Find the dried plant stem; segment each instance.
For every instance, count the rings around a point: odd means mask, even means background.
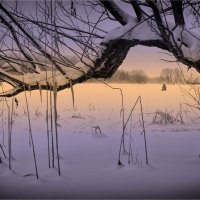
[[[10,124],[10,106],[8,106],[8,148],[9,162],[9,168],[11,171],[11,139]]]
[[[143,128],[142,132],[144,136],[145,152],[146,163],[147,165],[149,164],[148,157],[147,145],[146,138],[146,132],[144,122],[144,118],[142,105],[141,96],[139,96],[134,104],[126,121],[126,122],[123,123],[123,133],[121,139],[119,153],[118,161],[118,165],[121,165],[121,152],[123,140],[124,140],[125,132],[127,125],[130,119],[131,117],[132,119],[132,114],[135,108],[139,101],[140,105],[140,108],[142,120],[142,128]],[[133,160],[132,155],[132,150],[131,143],[132,139],[131,134],[130,132],[130,140],[129,147],[128,162],[130,164],[131,157]]]
[[[9,132],[8,134],[9,138],[8,136],[9,140],[9,169],[11,169],[11,165],[12,153],[12,131],[13,117],[14,100],[14,97],[12,97],[12,101],[11,110],[10,112],[10,106],[9,109],[9,121],[8,119],[9,123],[8,121],[9,125]]]
[[[1,101],[3,101],[2,108],[2,126],[3,140],[3,146],[5,146],[5,137],[4,124],[4,100]]]
[[[60,177],[61,174],[60,166],[59,151],[58,137],[57,122],[57,85],[55,81],[54,90],[54,118],[55,126],[56,142],[56,151],[57,155],[58,169],[58,173]]]
[[[10,111],[10,107],[7,102],[8,112],[8,147],[9,163],[9,168],[11,171],[12,167],[11,165],[12,153],[12,139],[11,141],[12,137],[12,124],[13,108],[13,97],[12,100],[11,110]]]
[[[129,147],[128,160],[128,164],[132,164],[130,163],[133,162],[133,156],[132,149],[132,145],[131,134],[130,136],[130,140]]]
[[[140,96],[139,96],[136,101],[132,108],[130,113],[127,119],[125,124],[124,125],[125,129],[129,121],[136,106],[140,98]]]
[[[123,131],[121,139],[119,151],[118,158],[118,165],[121,165],[121,160],[120,162],[121,158],[121,153],[122,145],[124,141],[126,127],[128,123],[128,121],[129,121],[134,109],[135,109],[135,105],[136,107],[138,100],[139,102],[139,97],[138,97],[134,105],[133,106],[129,115],[126,122],[125,121],[124,119],[123,122]],[[124,114],[123,115],[124,117]]]
[[[10,130],[10,107],[7,101],[6,97],[5,96],[5,100],[8,110],[8,145],[9,149],[8,147],[9,159],[9,169],[11,169],[11,145]],[[4,135],[4,114],[3,116],[4,110],[4,101],[3,99],[2,114],[2,120],[3,136],[3,146],[4,144],[4,138],[5,140]],[[3,92],[4,92],[4,88],[3,84],[0,84],[1,87]],[[3,150],[3,147],[2,150],[4,154],[5,157],[5,154]]]
[[[47,132],[47,136],[48,150],[48,165],[50,169],[50,148],[49,133],[49,118],[48,120],[49,112],[49,103],[48,90],[46,91],[47,103],[46,118],[46,122]]]
[[[61,175],[60,166],[59,151],[58,142],[58,138],[57,121],[57,83],[55,78],[55,74],[56,75],[54,70],[56,66],[54,65],[52,65],[52,73],[53,85],[53,89],[54,105],[54,123],[55,127],[56,143],[56,150],[58,166],[58,172],[59,176]],[[56,5],[56,1],[54,1],[54,10],[52,9],[53,7],[53,1],[51,1],[52,20],[54,23],[51,25],[55,24],[54,25],[56,24],[56,10],[57,6]],[[54,26],[55,30],[54,34],[54,42],[52,38],[52,47],[53,45],[56,50],[56,47],[59,53],[59,51],[58,46],[56,45],[58,41],[56,36],[57,30],[55,26]],[[52,54],[54,59],[56,59],[56,55],[55,50]],[[55,47],[54,45],[55,43]]]
[[[52,154],[52,166],[53,168],[55,166],[54,161],[55,163],[54,158],[54,143],[53,128],[53,118],[52,103],[52,92],[50,89],[50,118],[51,132],[51,140]]]
[[[25,95],[26,105],[28,117],[29,132],[30,140],[32,145],[33,155],[35,167],[36,175],[37,179],[39,178],[38,173],[37,165],[36,156],[34,144],[32,133],[31,124],[30,115],[28,102],[27,97],[26,91],[24,91]]]
[[[142,105],[141,96],[140,97],[140,106],[141,110],[142,124],[143,130],[144,140],[145,146],[145,150],[146,164],[148,165],[149,164],[148,157],[147,145],[146,138],[146,132],[144,122],[143,109]]]
[[[2,151],[5,158],[6,160],[6,155],[1,144],[0,143],[0,147]]]
[[[49,127],[49,100],[48,89],[46,92],[46,97],[47,103],[46,101],[47,106],[46,113],[46,119],[47,135],[48,155],[48,164],[49,168],[51,167],[50,150],[50,142]],[[46,59],[46,52],[47,36],[45,31],[45,64],[47,60]],[[46,84],[49,85],[47,80],[48,78],[47,71],[45,69],[44,67],[44,69],[46,73]],[[45,13],[45,25],[46,27],[47,20],[47,16]],[[46,1],[45,3],[45,9],[46,7]]]
[[[123,93],[121,88],[113,87],[107,83],[106,83],[102,81],[98,80],[99,82],[104,84],[110,88],[114,90],[118,90],[120,91],[121,99],[121,112],[119,113],[122,113],[122,136],[120,142],[120,146],[118,156],[118,165],[119,165],[123,164],[121,162],[121,152],[122,146],[125,153],[126,152],[125,145],[125,139],[124,141],[125,133],[125,120],[124,105],[124,100]]]
[[[3,145],[5,145],[5,139],[4,124],[4,102],[5,100],[8,109],[9,111],[9,106],[6,98],[5,96],[4,101],[2,98],[3,103],[2,108],[2,122],[3,136]],[[1,87],[3,92],[5,92],[3,84],[0,84]],[[9,128],[8,129],[8,134],[9,132]],[[9,127],[9,125],[7,126]]]
[[[51,121],[51,138],[52,154],[52,167],[56,166],[55,165],[54,152],[54,143],[53,128],[53,109],[52,111],[53,104],[52,100],[53,96],[52,98],[52,92],[54,92],[50,90],[50,105],[51,119],[50,117]],[[53,1],[51,1],[50,4],[50,10],[52,14],[51,16],[51,20],[53,23],[53,14],[55,13],[53,9]],[[51,66],[52,80],[53,81],[52,84],[49,85],[52,86],[50,85],[54,86],[54,71],[53,66],[54,68],[53,63]],[[53,39],[55,38],[51,38],[51,43],[52,47],[56,47],[54,45],[55,41]],[[53,50],[51,50],[52,58],[53,60]],[[53,28],[53,24],[51,24],[51,28]]]
[[[131,119],[130,132],[129,146],[128,159],[128,164],[132,164],[130,163],[133,162],[132,146],[132,140],[133,142],[132,137],[132,116],[131,114]]]

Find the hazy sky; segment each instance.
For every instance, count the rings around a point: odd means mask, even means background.
[[[159,75],[161,70],[164,68],[178,67],[177,64],[173,63],[166,63],[160,60],[163,59],[161,58],[168,59],[169,61],[170,57],[163,54],[160,52],[164,52],[164,51],[157,48],[140,46],[136,46],[138,47],[131,48],[131,49],[129,52],[120,69],[125,69],[129,70],[140,69],[144,70],[149,76],[157,76]]]
[[[184,65],[179,63],[179,66],[177,63],[169,62],[165,62],[160,59],[170,60],[174,60],[169,56],[164,53],[167,53],[163,50],[156,48],[152,47],[138,46],[137,46],[133,48],[132,47],[128,54],[123,63],[120,67],[120,69],[127,70],[144,70],[147,75],[151,77],[159,76],[161,72],[162,69],[167,68],[177,68],[181,67],[181,68],[185,73],[187,70],[187,66]],[[194,69],[187,72],[198,73]]]

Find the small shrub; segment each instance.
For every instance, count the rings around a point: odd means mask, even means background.
[[[172,124],[181,122],[182,123],[181,121],[176,118],[172,116],[172,114],[167,111],[167,108],[165,112],[159,110],[155,112],[155,113],[153,117],[152,124],[160,124],[158,125]]]

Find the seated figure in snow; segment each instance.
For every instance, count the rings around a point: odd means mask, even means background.
[[[167,90],[166,85],[167,84],[163,84],[162,87],[162,91],[166,91]]]

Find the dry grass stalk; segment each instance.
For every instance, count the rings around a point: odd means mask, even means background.
[[[57,123],[58,125],[57,120],[57,84],[55,81],[54,89],[53,93],[54,91],[54,117],[55,127],[56,143],[56,150],[57,156],[58,172],[59,176],[61,175],[60,164],[59,151],[58,136],[58,132],[57,127],[58,127]]]
[[[0,143],[0,147],[2,151],[5,158],[6,160],[6,155],[1,144]],[[0,156],[0,158],[1,158],[1,157]]]
[[[133,159],[132,144],[133,141],[132,136],[132,116],[131,114],[131,118],[130,133],[129,144],[128,159],[128,164],[129,164],[133,163]]]
[[[13,116],[14,99],[12,96],[12,100],[11,109],[10,111],[10,105],[8,108],[8,144],[9,160],[9,169],[11,169],[11,165],[12,153],[12,132]]]
[[[46,122],[47,134],[47,138],[48,152],[48,163],[49,169],[51,165],[50,164],[50,143],[49,128],[49,116],[48,118],[49,114],[49,100],[48,89],[46,92],[46,99],[47,101],[46,105],[47,103],[46,116]]]
[[[9,159],[9,168],[11,171],[11,137],[10,132],[11,134],[10,129],[10,106],[8,106],[8,124],[7,122],[8,128],[8,153],[9,157],[8,155]]]
[[[37,165],[36,156],[34,143],[32,133],[31,122],[30,118],[30,114],[28,102],[26,91],[24,91],[25,95],[26,105],[28,117],[29,132],[29,136],[32,147],[34,162],[36,175],[37,179],[39,178],[38,173]]]
[[[107,83],[106,83],[102,81],[98,80],[99,82],[104,84],[110,88],[114,90],[116,90],[120,91],[121,99],[121,104],[120,117],[122,114],[122,135],[121,137],[119,150],[118,155],[118,165],[119,165],[123,164],[121,162],[121,151],[123,147],[123,151],[126,152],[125,145],[125,138],[124,140],[125,136],[125,119],[124,104],[124,98],[123,93],[121,88],[113,87]]]
[[[2,103],[3,101],[2,106],[2,115],[1,113],[2,120],[1,118],[2,126],[3,140],[3,146],[5,146],[5,136],[4,123],[4,101],[2,98]]]
[[[54,152],[54,143],[53,128],[53,114],[52,105],[53,107],[52,102],[52,92],[50,89],[50,121],[51,135],[51,141],[52,155],[52,167],[56,166],[55,165]]]
[[[49,168],[51,167],[50,154],[50,142],[49,127],[49,100],[48,89],[46,92],[46,102],[47,100],[46,105],[47,105],[46,114],[46,123],[47,133],[47,137],[48,153],[48,164]],[[46,53],[46,48],[47,40],[47,36],[45,32],[45,55]],[[46,83],[49,87],[48,80],[47,71],[44,69],[46,73],[45,76],[46,74]],[[46,27],[47,19],[47,15],[45,15],[45,25]],[[46,54],[45,57],[45,63],[47,62],[46,58]]]
[[[146,162],[147,166],[149,162],[148,159],[148,154],[147,147],[146,136],[146,132],[144,122],[143,107],[142,106],[141,95],[140,97],[140,104],[141,112],[142,122],[143,132],[144,138],[145,148],[145,152]]]

